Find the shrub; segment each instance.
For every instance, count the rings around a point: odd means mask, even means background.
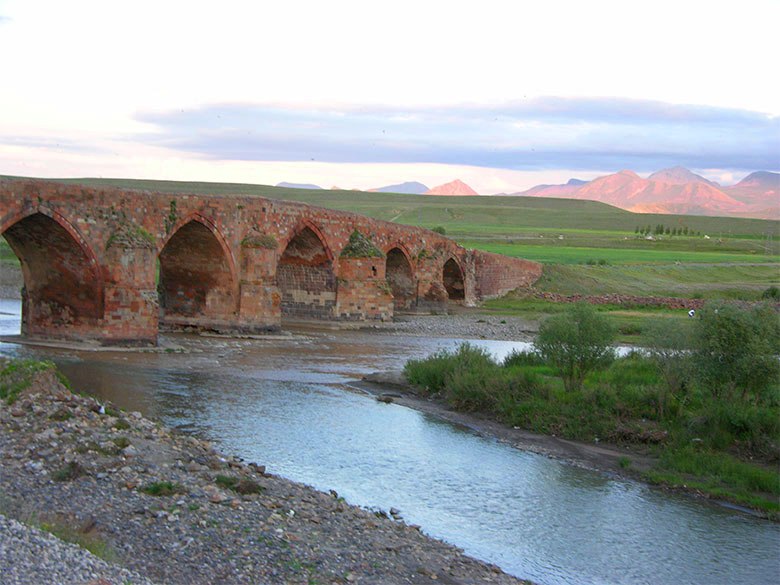
[[[445,350],[441,350],[426,358],[422,359],[414,359],[407,361],[404,367],[404,375],[407,381],[417,387],[424,392],[428,394],[436,394],[440,392],[444,389],[447,374],[454,368],[454,360],[452,352]]]
[[[688,323],[671,320],[656,320],[648,326],[645,334],[648,354],[664,381],[664,390],[660,397],[659,406],[660,410],[659,415],[663,417],[670,399],[681,402],[686,400],[693,374],[692,362],[690,350],[692,344],[691,329]]]
[[[502,365],[506,368],[509,368],[517,366],[536,366],[543,365],[544,361],[540,355],[535,351],[521,350],[522,351],[514,350],[503,359]]]
[[[765,290],[762,294],[762,298],[772,300],[780,300],[780,288],[774,285],[772,285]]]
[[[356,258],[368,258],[375,257],[379,258],[383,257],[383,253],[375,246],[371,239],[355,229],[350,236],[347,244],[343,249],[340,255],[341,257]]]
[[[694,331],[694,358],[699,380],[716,397],[725,394],[732,398],[740,389],[743,400],[751,394],[755,400],[765,399],[770,389],[780,377],[780,364],[776,356],[780,351],[780,321],[776,312],[768,306],[762,306],[747,310],[725,304],[713,304],[705,307],[701,312]]]
[[[584,378],[590,371],[604,367],[614,359],[615,354],[612,346],[615,336],[614,330],[607,320],[586,303],[576,303],[562,313],[548,318],[542,324],[534,344],[541,357],[556,368],[563,379],[565,388],[569,391],[581,388]]]
[[[436,226],[430,229],[432,231],[442,235],[446,235],[446,229],[442,226]]]

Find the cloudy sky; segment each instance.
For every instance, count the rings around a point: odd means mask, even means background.
[[[680,164],[728,185],[754,170],[780,170],[780,85],[776,69],[780,1],[556,1],[331,1],[239,2],[0,0],[0,174],[56,177],[91,176],[276,183],[282,181],[316,183],[325,187],[370,188],[413,179],[431,186],[459,178],[483,193],[512,192],[573,177],[588,179],[628,167],[642,174]]]

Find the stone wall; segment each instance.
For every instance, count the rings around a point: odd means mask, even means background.
[[[482,299],[488,299],[502,296],[509,292],[518,288],[527,288],[539,279],[542,273],[542,264],[518,258],[512,258],[492,253],[475,250],[471,252],[476,274],[476,294]]]

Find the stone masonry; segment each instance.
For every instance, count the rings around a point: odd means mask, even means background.
[[[351,213],[259,197],[168,194],[106,188],[96,189],[36,180],[0,181],[0,231],[20,260],[25,284],[22,294],[22,334],[36,338],[96,341],[108,345],[155,345],[160,326],[179,328],[189,327],[232,333],[253,333],[280,329],[284,318],[357,321],[391,319],[394,310],[445,310],[447,302],[475,303],[533,283],[541,274],[540,264],[462,248],[453,241],[429,230],[376,220]],[[383,256],[366,258],[344,257],[340,254],[356,229],[373,243]]]

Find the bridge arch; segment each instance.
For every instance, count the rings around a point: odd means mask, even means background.
[[[44,335],[48,337],[77,338],[94,333],[104,316],[104,280],[100,265],[92,249],[78,230],[61,214],[44,206],[38,206],[5,218],[0,225],[0,231],[17,257],[20,261],[24,283],[22,298],[22,333],[31,336]]]
[[[238,284],[234,259],[229,246],[214,222],[199,213],[192,213],[176,224],[158,252],[159,270],[158,291],[162,324],[175,327],[192,326],[218,329],[232,322],[238,309]]]
[[[460,264],[455,257],[450,257],[444,264],[442,270],[442,282],[450,300],[453,301],[461,301],[465,299],[465,277],[464,272]]]
[[[281,251],[276,270],[276,282],[281,298],[281,308],[282,318],[325,319],[333,318],[336,304],[337,282],[334,270],[334,257],[320,229],[310,221],[304,221],[294,230]]]
[[[385,273],[387,282],[390,287],[393,296],[394,310],[408,309],[415,303],[417,291],[417,280],[415,276],[414,264],[408,250],[401,244],[395,244],[385,251],[386,259]]]

